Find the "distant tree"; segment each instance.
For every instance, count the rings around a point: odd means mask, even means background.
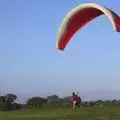
[[[41,108],[43,103],[46,101],[44,98],[38,97],[33,97],[29,99],[28,99],[27,103],[28,107],[33,108]]]
[[[110,102],[114,103],[118,103],[116,99],[115,99]]]
[[[18,97],[14,94],[7,94],[5,97],[6,101],[10,103],[13,103],[17,98]]]
[[[59,101],[60,97],[59,99],[59,96],[55,95],[52,95],[47,97],[48,103],[53,103]]]
[[[23,108],[23,106],[22,105],[17,103],[13,103],[12,105],[12,109],[15,110],[19,110]]]
[[[105,100],[104,103],[110,104],[111,102],[111,100]]]
[[[0,96],[0,109],[2,109],[5,102],[5,96]]]
[[[13,106],[12,106],[14,102],[17,98],[18,97],[14,94],[8,94],[4,96],[2,96],[1,100],[2,100],[1,104],[2,102],[2,110],[12,110],[13,108]]]
[[[97,99],[96,104],[102,104],[104,102],[102,100],[98,100]]]

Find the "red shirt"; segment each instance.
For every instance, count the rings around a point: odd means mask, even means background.
[[[72,96],[72,102],[75,101],[77,101],[78,97],[77,99],[77,96]]]

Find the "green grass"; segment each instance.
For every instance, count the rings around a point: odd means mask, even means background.
[[[47,109],[31,110],[16,111],[12,112],[0,112],[0,120],[120,120],[120,105],[105,105],[102,107],[98,107],[98,106],[91,108],[93,107],[85,108],[81,108],[77,109],[77,111],[75,112],[71,110],[73,109]]]

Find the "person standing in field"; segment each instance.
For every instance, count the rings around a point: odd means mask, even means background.
[[[72,95],[72,99],[71,97],[73,108],[76,112],[76,110],[77,102],[78,98],[76,94],[73,92]]]
[[[73,108],[76,112],[76,107],[80,107],[81,101],[81,97],[75,94],[75,92],[72,93],[72,98],[71,99]]]

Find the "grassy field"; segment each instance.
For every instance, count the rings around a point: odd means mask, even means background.
[[[12,112],[0,112],[0,120],[120,120],[120,105],[105,105],[102,107],[95,106],[97,107],[81,108],[77,109],[77,111],[75,112],[71,110],[73,109],[47,109],[31,110],[16,111]]]

